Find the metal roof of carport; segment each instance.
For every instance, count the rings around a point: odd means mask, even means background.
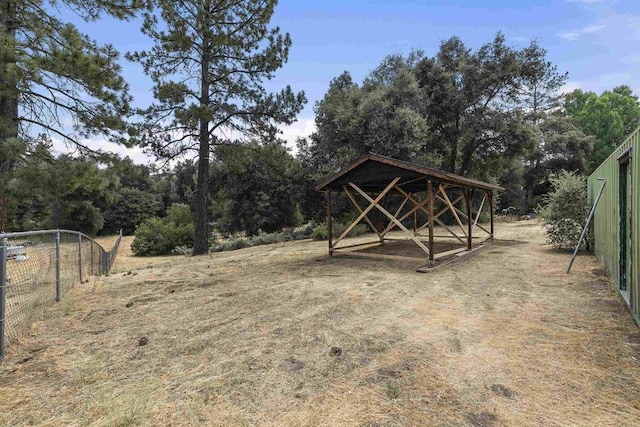
[[[332,175],[314,188],[318,191],[327,190],[341,190],[345,184],[353,183],[364,189],[371,190],[383,190],[393,178],[399,177],[403,180],[396,185],[410,192],[424,190],[428,180],[457,185],[461,187],[501,191],[505,189],[497,185],[465,177],[420,165],[375,154],[369,153]]]

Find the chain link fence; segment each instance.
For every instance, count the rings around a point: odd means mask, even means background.
[[[83,282],[90,276],[107,274],[115,261],[122,235],[118,237],[113,247],[108,251],[90,237],[76,231],[62,230],[9,233],[0,234],[0,360],[2,360],[7,345],[18,337],[50,304],[60,301],[73,284]]]

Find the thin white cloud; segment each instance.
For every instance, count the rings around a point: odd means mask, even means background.
[[[607,73],[596,75],[587,79],[576,81],[570,81],[561,87],[560,91],[564,93],[570,92],[576,89],[581,89],[584,91],[590,91],[599,94],[605,91],[610,91],[614,88],[621,85],[627,85],[633,90],[634,94],[640,94],[640,89],[638,86],[636,75],[633,71],[617,71],[615,72]]]
[[[387,47],[393,48],[394,49],[398,49],[402,50],[411,48],[411,43],[409,40],[401,39],[399,40],[395,40],[389,41],[384,45]]]
[[[578,3],[588,5],[592,5],[605,3],[605,0],[566,0],[567,2],[572,3]]]
[[[625,64],[635,65],[640,64],[640,53],[634,53],[621,58],[620,61]]]
[[[94,150],[102,150],[106,152],[116,153],[123,157],[128,156],[137,164],[149,164],[159,162],[154,157],[144,153],[142,148],[138,147],[129,148],[107,141],[102,138],[97,137],[95,138],[82,140],[81,143]],[[306,117],[298,120],[290,125],[280,127],[281,132],[280,137],[286,142],[286,146],[295,154],[297,150],[296,142],[298,138],[303,138],[309,136],[316,130],[314,117]],[[74,153],[74,148],[65,144],[60,138],[52,138],[52,147],[55,153]],[[224,138],[231,138],[235,135],[225,134]]]
[[[280,136],[286,143],[287,147],[291,149],[294,154],[297,152],[296,139],[301,138],[308,137],[316,130],[314,117],[300,119],[288,126],[283,126],[280,128],[282,132]]]
[[[134,163],[147,165],[155,162],[155,158],[144,153],[141,147],[127,148],[122,145],[107,141],[101,138],[97,137],[90,139],[86,139],[79,141],[84,145],[95,150],[101,150],[107,152],[116,153],[123,157],[128,157],[132,159]],[[74,153],[74,148],[66,144],[60,138],[52,138],[52,147],[55,153]]]
[[[578,85],[581,89],[598,93],[608,90],[620,85],[628,85],[637,93],[640,77],[638,64],[640,64],[640,15],[617,13],[611,10],[598,9],[590,21],[592,25],[586,25],[587,32],[583,32],[579,35],[591,34],[578,42],[582,46],[576,46],[572,53],[582,52],[585,57],[597,58],[597,62],[592,62],[593,66],[572,73],[572,84]],[[606,26],[606,30],[601,29]]]
[[[574,41],[585,35],[590,34],[596,33],[606,28],[606,25],[598,24],[594,24],[587,26],[577,30],[560,33],[557,35],[566,41]]]
[[[597,32],[607,27],[605,26],[607,25],[591,25],[586,27],[582,30],[583,35],[584,34],[588,34]]]
[[[577,89],[582,89],[583,85],[582,84],[578,82],[568,81],[559,89],[560,93],[565,94],[572,92]]]

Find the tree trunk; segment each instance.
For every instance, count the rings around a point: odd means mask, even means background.
[[[13,65],[16,63],[15,50],[16,12],[15,0],[0,0],[0,36],[2,43],[6,46],[12,46],[2,55],[0,55],[0,142],[4,143],[8,138],[16,138],[18,135],[18,106],[17,85],[16,76],[12,74]]]
[[[456,117],[455,127],[455,131],[450,141],[450,147],[451,149],[449,167],[449,172],[454,173],[456,172],[456,166],[458,151],[458,141],[460,133],[459,131],[460,125],[460,118],[459,113]]]
[[[209,160],[209,146],[208,121],[201,119],[200,128],[199,155],[195,207],[195,234],[193,251],[193,255],[201,255],[208,253],[208,237],[209,233],[208,224],[208,202]]]
[[[195,232],[194,245],[192,255],[200,255],[208,253],[208,248],[209,226],[208,221],[209,161],[210,151],[209,120],[206,112],[199,118],[199,152],[198,169],[196,189],[195,212]],[[200,103],[204,110],[208,107],[209,101],[209,74],[208,41],[206,38],[203,42],[201,69],[201,84]]]
[[[460,168],[457,172],[454,169],[453,173],[457,173],[458,175],[463,176],[468,172],[472,165],[473,157],[474,152],[476,151],[480,144],[476,145],[475,140],[473,142],[469,142],[463,151],[462,161]]]
[[[457,150],[457,136],[454,136],[450,141],[450,147],[451,151],[450,155],[448,171],[452,173],[456,172]]]
[[[0,144],[4,144],[9,139],[18,138],[18,106],[17,83],[16,77],[11,75],[10,71],[16,63],[15,46],[16,18],[15,0],[0,0],[0,42],[5,46],[6,52],[0,55]],[[4,232],[4,221],[6,213],[7,198],[0,198],[0,233]],[[9,158],[4,162],[0,163],[0,174],[5,173],[12,170],[15,162],[15,158]]]

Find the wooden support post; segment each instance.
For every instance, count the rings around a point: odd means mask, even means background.
[[[464,189],[465,198],[466,202],[467,210],[467,221],[468,225],[467,238],[467,248],[470,252],[473,246],[472,237],[472,199],[473,195],[472,190]]]
[[[58,231],[57,229],[55,237],[55,243],[56,265],[56,269],[55,273],[56,281],[56,302],[61,302],[61,282],[60,273],[61,261],[60,246],[60,242],[61,238],[59,229]]]
[[[331,191],[327,191],[326,195],[327,199],[327,221],[328,233],[327,231],[328,241],[329,255],[332,256],[333,254],[332,231],[332,198]]]
[[[494,212],[493,195],[493,191],[491,190],[487,190],[487,194],[489,199],[490,219],[490,237],[493,241],[494,235]]]
[[[465,219],[468,219],[467,215],[462,211],[455,206],[453,206],[454,210],[456,211],[458,215]],[[482,226],[478,224],[477,226],[484,231],[489,235],[491,234],[489,230],[486,229]],[[447,202],[443,199],[436,195],[436,198],[444,203],[446,203]],[[456,201],[455,201],[451,203],[455,205]],[[436,215],[437,218],[440,215]],[[455,199],[458,200],[460,199]]]
[[[413,228],[414,236],[418,235],[417,234],[417,211],[415,211],[413,215]]]
[[[423,201],[419,203],[403,190],[399,188],[397,190],[411,201],[415,205],[411,212],[418,209],[422,210],[425,214],[429,215],[428,209],[424,208],[424,205],[428,203],[429,200],[427,196]],[[445,208],[445,210],[434,216],[434,221],[444,228],[462,243],[465,244],[467,243],[458,236],[448,227],[437,218],[449,208]],[[426,225],[420,228],[421,230],[429,225],[428,219]],[[406,215],[399,219],[401,222],[406,216]]]
[[[90,240],[90,257],[89,268],[90,270],[89,275],[92,276],[94,275],[94,241],[92,240]]]
[[[434,201],[433,188],[432,181],[429,179],[427,187],[428,209],[429,233],[429,262],[433,263],[435,259],[434,256],[434,217],[433,213]]]
[[[82,285],[83,281],[83,269],[82,248],[82,234],[78,234],[78,259],[79,277],[79,281]]]

